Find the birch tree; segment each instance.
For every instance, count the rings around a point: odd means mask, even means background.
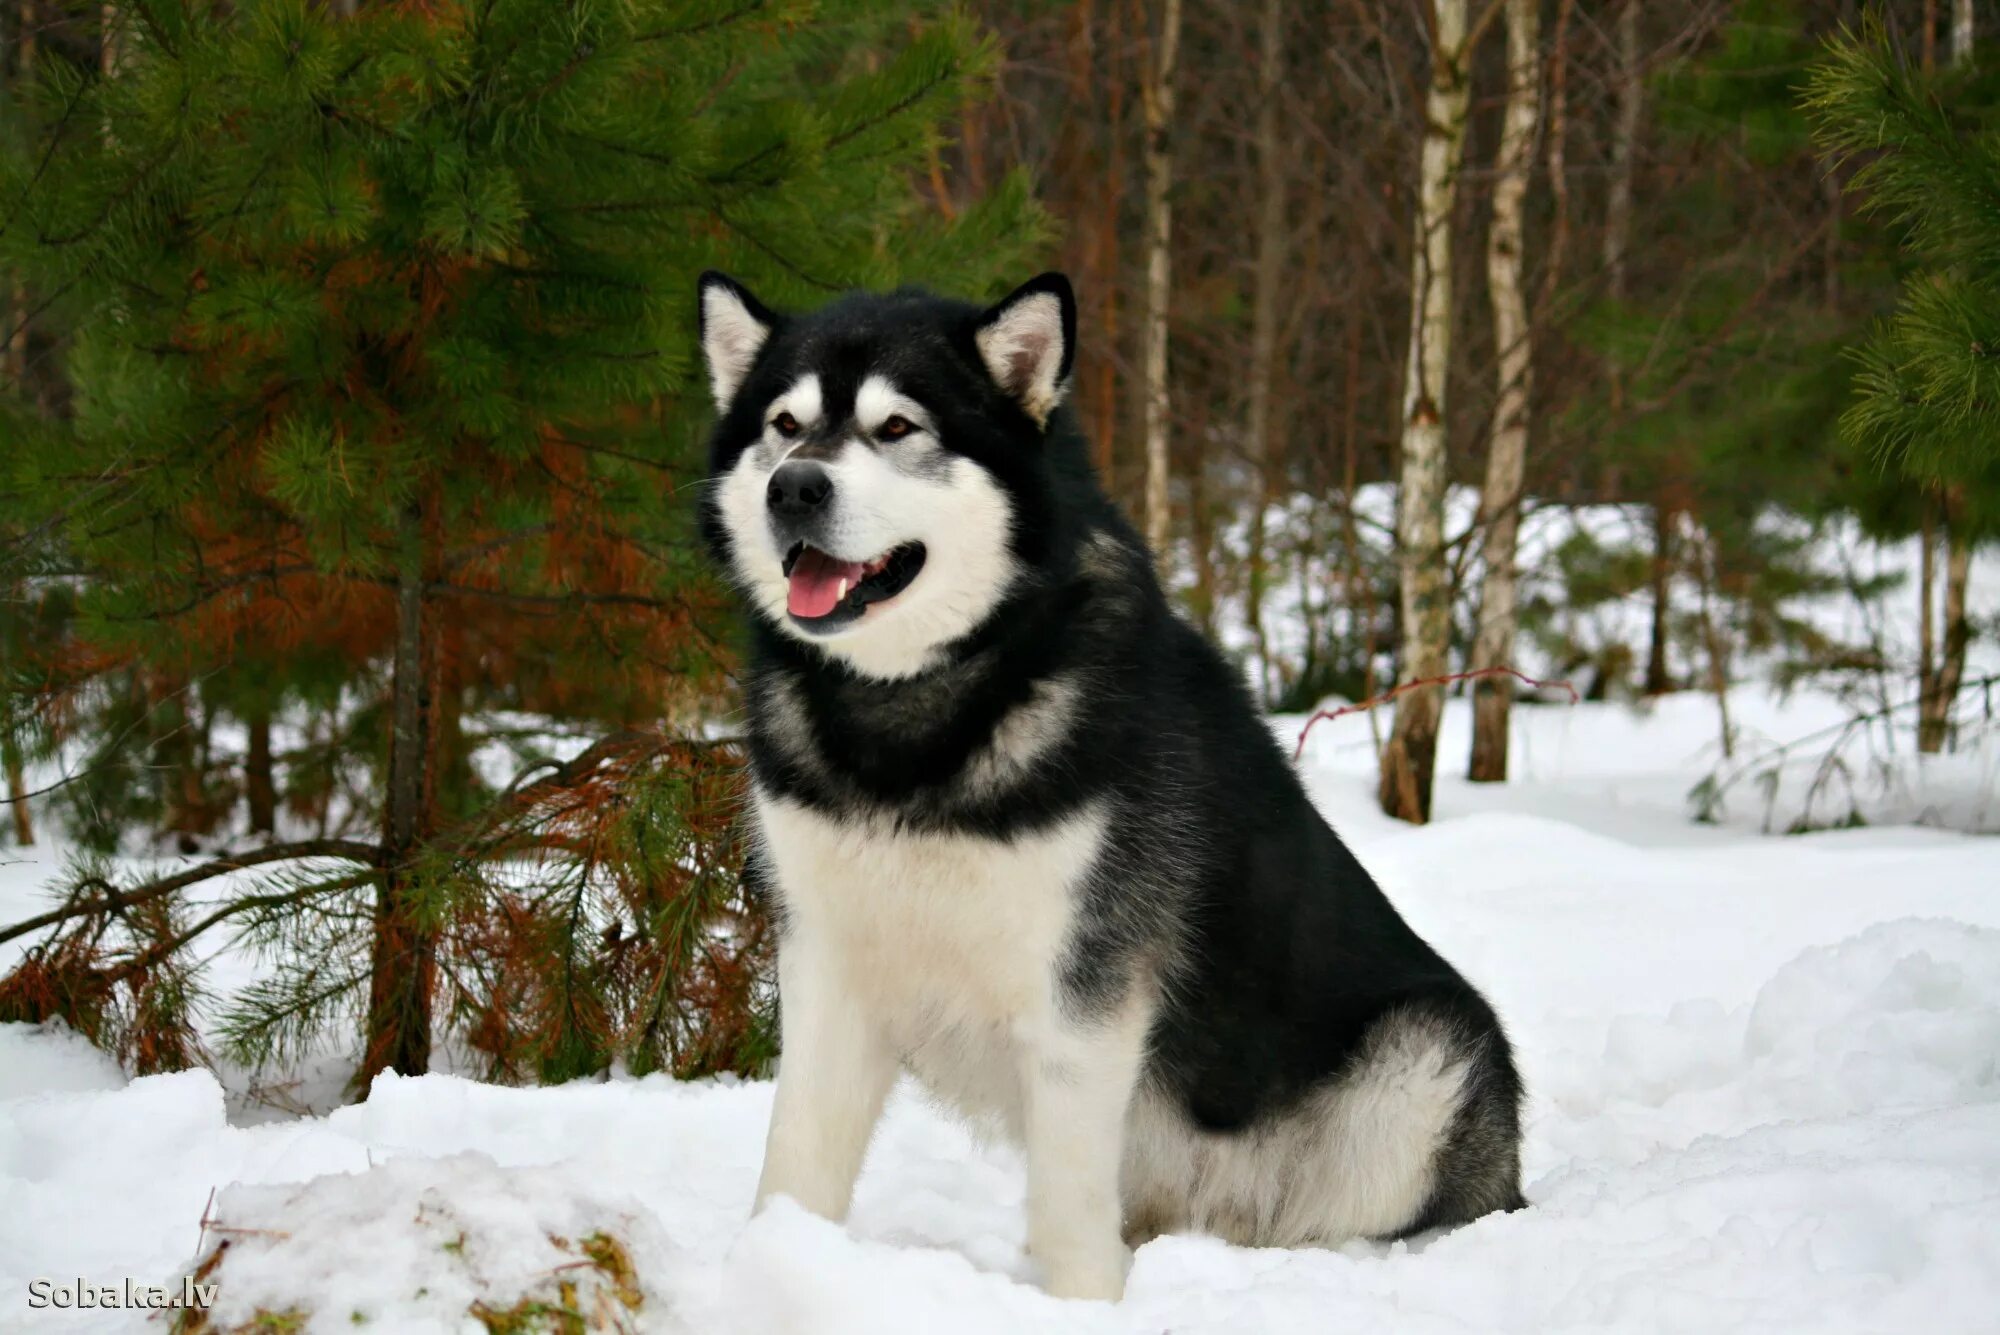
[[[1467,0],[1434,0],[1430,22],[1431,45],[1412,256],[1410,328],[1400,440],[1401,453],[1397,531],[1401,621],[1400,686],[1445,674],[1450,629],[1449,580],[1443,542],[1443,510],[1447,471],[1447,389],[1452,301],[1452,227],[1466,136],[1469,54]],[[1399,695],[1392,732],[1382,755],[1378,800],[1387,814],[1419,824],[1428,821],[1443,687],[1430,685]]]
[[[1147,257],[1143,372],[1145,464],[1144,519],[1146,538],[1158,561],[1165,558],[1169,541],[1168,438],[1171,402],[1168,381],[1168,321],[1171,286],[1172,186],[1174,163],[1172,137],[1175,103],[1175,82],[1181,24],[1181,0],[1164,0],[1156,46],[1141,84],[1145,129],[1145,243]]]
[[[1508,87],[1501,142],[1496,155],[1492,216],[1488,232],[1487,269],[1499,379],[1481,507],[1484,522],[1482,595],[1473,658],[1474,668],[1505,665],[1511,658],[1517,623],[1516,551],[1528,437],[1533,367],[1532,346],[1523,281],[1523,203],[1528,189],[1537,123],[1539,82],[1539,20],[1536,0],[1506,0]],[[1481,783],[1506,780],[1512,679],[1498,676],[1474,683],[1474,734],[1468,777]]]

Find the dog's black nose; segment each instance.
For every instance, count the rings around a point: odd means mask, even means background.
[[[783,464],[772,474],[767,490],[767,505],[772,512],[784,518],[803,518],[826,503],[833,493],[833,479],[823,466],[815,462],[797,461]]]

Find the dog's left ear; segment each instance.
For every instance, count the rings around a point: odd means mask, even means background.
[[[1063,274],[1050,272],[1030,280],[983,314],[975,335],[979,353],[995,383],[1018,402],[1037,424],[1044,426],[1065,391],[1073,362],[1076,330],[1076,306],[1071,284]]]

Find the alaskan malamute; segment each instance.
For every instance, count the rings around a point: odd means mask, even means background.
[[[749,605],[753,627],[747,682],[754,832],[750,874],[779,913],[782,1057],[758,1200],[782,1193],[824,1217],[842,1218],[886,1094],[904,1069],[941,1100],[1026,1146],[1029,1247],[1052,1294],[1109,1299],[1121,1295],[1130,1247],[1165,1231],[1202,1230],[1245,1245],[1286,1246],[1398,1237],[1519,1206],[1519,1080],[1497,1017],[1473,987],[1411,930],[1312,805],[1233,667],[1169,606],[1142,541],[1100,490],[1064,395],[1075,348],[1075,299],[1063,276],[1040,276],[988,309],[914,291],[846,297],[809,315],[777,314],[727,276],[701,279],[701,342],[718,410],[703,517],[708,542]]]

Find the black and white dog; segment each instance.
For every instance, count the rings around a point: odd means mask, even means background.
[[[751,873],[781,914],[782,1060],[758,1201],[780,1193],[833,1220],[844,1216],[871,1132],[898,1071],[1027,1149],[1029,1244],[1052,1294],[1101,1298],[1121,1295],[1130,1245],[1167,1231],[1205,1230],[1242,1244],[1288,1246],[1401,1236],[1519,1206],[1519,1081],[1497,1017],[1473,987],[1411,930],[1311,804],[1235,670],[1169,607],[1144,545],[1098,487],[1064,396],[1075,343],[1074,297],[1061,275],[1039,277],[987,310],[915,291],[849,296],[809,315],[778,315],[726,276],[701,279],[701,338],[718,412],[704,512],[706,537],[751,609],[754,647],[747,679],[755,836]]]

